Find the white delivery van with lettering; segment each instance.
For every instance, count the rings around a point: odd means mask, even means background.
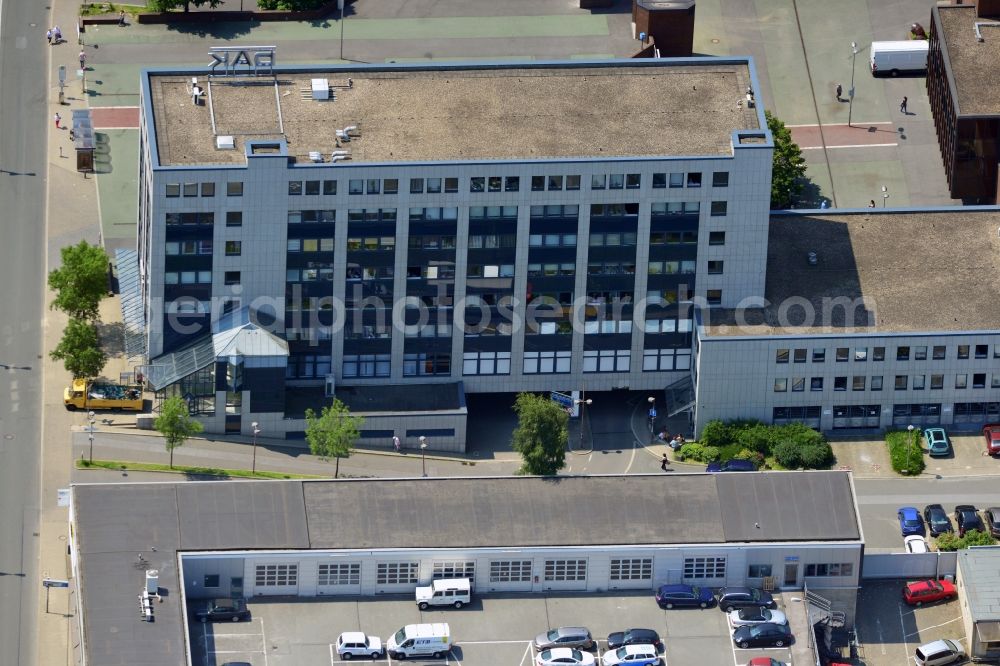
[[[425,610],[430,606],[453,606],[457,609],[471,602],[471,582],[466,578],[458,579],[441,579],[435,580],[428,586],[417,587],[415,593],[415,599],[418,606],[421,610]]]
[[[385,643],[386,650],[390,658],[400,660],[416,656],[431,656],[436,659],[445,656],[451,647],[450,630],[448,623],[435,623],[433,624],[418,624],[406,625],[389,637]]]
[[[876,76],[896,76],[901,73],[912,72],[925,72],[927,68],[928,52],[928,41],[922,40],[871,42],[870,63],[872,74]]]

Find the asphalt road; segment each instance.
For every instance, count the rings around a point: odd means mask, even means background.
[[[0,0],[0,211],[0,347],[0,508],[0,666],[35,664],[37,599],[39,594],[38,549],[37,539],[40,495],[40,407],[43,273],[45,240],[45,171],[47,56],[44,35],[48,12],[47,4],[28,0]]]

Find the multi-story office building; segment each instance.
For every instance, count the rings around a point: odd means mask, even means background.
[[[764,291],[772,146],[761,107],[754,102],[755,72],[747,58],[517,64],[352,66],[333,69],[272,66],[274,52],[219,53],[217,70],[147,70],[142,79],[139,257],[147,377],[158,391],[183,395],[212,429],[249,430],[251,421],[266,423],[269,434],[302,430],[301,420],[287,418],[286,393],[332,386],[457,384],[466,391],[659,389],[691,375],[694,305],[732,307]]]

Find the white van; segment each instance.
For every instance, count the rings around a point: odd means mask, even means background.
[[[433,624],[418,624],[406,625],[391,636],[385,642],[386,650],[390,658],[400,660],[416,656],[431,656],[435,658],[442,658],[451,648],[450,629],[448,623],[435,623]]]
[[[873,76],[889,75],[894,76],[906,72],[925,72],[927,68],[928,47],[929,43],[925,40],[908,40],[904,41],[894,41],[872,42],[870,53],[870,65]]]
[[[465,578],[458,579],[441,579],[432,581],[430,586],[417,587],[415,592],[416,602],[420,610],[425,610],[430,606],[452,606],[459,608],[471,602],[471,582]]]

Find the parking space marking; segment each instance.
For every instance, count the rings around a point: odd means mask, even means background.
[[[903,608],[897,607],[899,614],[900,623],[901,629],[901,637],[904,651],[904,655],[909,655],[909,650],[906,638],[906,633],[905,629],[904,616],[902,609]]]
[[[961,616],[960,616],[946,622],[942,623],[929,627],[924,628],[923,631],[928,631],[940,627],[945,626],[954,622],[962,620]],[[903,636],[913,636],[917,635],[921,632],[919,630]]]

